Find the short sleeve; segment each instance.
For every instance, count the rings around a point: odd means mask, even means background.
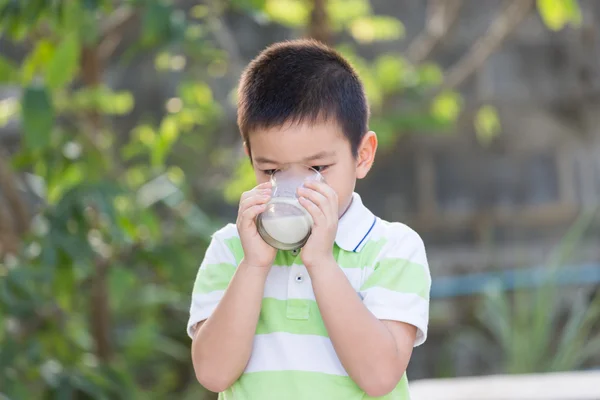
[[[228,238],[226,236],[227,231],[231,232],[231,228],[224,228],[213,236],[197,274],[193,289],[190,310],[190,315],[187,326],[187,334],[193,339],[193,328],[197,323],[207,319],[215,309],[221,299],[235,272],[238,263],[235,254],[236,247],[242,247],[236,234]],[[237,232],[234,225],[234,231]]]
[[[394,229],[390,229],[388,242],[378,257],[372,272],[361,287],[360,292],[364,304],[378,319],[398,321],[410,324],[417,328],[415,347],[424,343],[426,339],[429,314],[429,302],[431,283],[431,279],[423,241],[417,233],[404,225],[398,224]]]

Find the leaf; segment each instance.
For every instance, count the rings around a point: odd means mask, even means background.
[[[231,0],[230,3],[232,7],[237,8],[248,11],[259,11],[263,9],[265,5],[265,0]]]
[[[484,146],[488,146],[493,140],[500,133],[501,129],[500,121],[497,112],[496,108],[490,105],[485,105],[480,108],[476,114],[474,124],[478,141]]]
[[[25,89],[21,102],[21,108],[22,124],[24,132],[24,142],[26,147],[31,150],[47,148],[51,141],[51,132],[54,125],[55,117],[52,101],[45,87],[38,85],[32,85]]]
[[[446,122],[454,122],[457,118],[461,111],[462,105],[462,97],[457,92],[451,91],[445,91],[438,95],[434,100],[431,106],[431,112],[434,117]]]
[[[4,127],[13,117],[17,115],[20,110],[20,106],[19,102],[17,98],[8,98],[0,101],[0,128]]]
[[[19,76],[19,71],[17,65],[13,62],[0,54],[0,84],[8,84],[13,83],[17,81]]]
[[[537,7],[541,17],[547,27],[553,30],[561,30],[566,24],[570,23],[576,26],[580,25],[582,20],[581,10],[577,1],[575,0],[537,0]]]
[[[334,30],[339,30],[345,27],[354,20],[371,14],[371,6],[369,0],[331,0],[326,3],[328,16],[330,16],[331,23]]]
[[[439,66],[435,64],[431,63],[425,63],[420,65],[418,71],[418,75],[420,84],[428,87],[438,85],[442,83],[443,79],[443,72]]]
[[[145,12],[143,18],[142,43],[146,46],[156,45],[166,39],[170,36],[171,26],[171,16],[173,12],[172,6],[163,1],[152,1],[145,8]]]
[[[79,41],[77,35],[73,33],[66,36],[60,43],[48,65],[46,72],[46,82],[49,88],[56,89],[63,87],[75,78],[79,69],[80,47]]]
[[[83,12],[82,5],[80,1],[61,1],[59,7],[59,22],[62,26],[64,30],[68,32],[79,33],[79,30],[82,24],[82,20]]]
[[[266,0],[264,11],[270,18],[270,19],[279,23],[291,27],[302,27],[307,25],[310,15],[310,11],[307,2],[299,0]]]
[[[385,16],[368,16],[354,20],[350,26],[350,31],[353,37],[360,43],[371,43],[375,41],[386,41],[399,39],[403,37],[405,33],[405,28],[401,21],[393,17]]]
[[[394,56],[390,54],[386,54],[376,59],[374,66],[375,72],[378,82],[384,93],[392,93],[398,90],[402,84],[406,61],[401,56]]]
[[[33,51],[29,53],[29,54],[24,61],[21,68],[21,79],[22,83],[27,84],[37,75],[40,75],[45,66],[48,65],[54,54],[55,48],[53,43],[46,39],[40,39],[37,43]]]

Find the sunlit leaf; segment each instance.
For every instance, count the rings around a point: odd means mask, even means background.
[[[537,0],[537,6],[541,17],[547,27],[553,30],[560,30],[567,24],[571,24],[577,26],[581,24],[582,18],[581,11],[577,0]]]
[[[418,69],[418,73],[420,84],[427,86],[434,86],[442,83],[443,79],[443,72],[441,68],[437,65],[433,63],[425,63],[420,65]]]
[[[331,0],[326,3],[327,11],[334,29],[337,30],[341,29],[345,27],[354,20],[371,14],[371,7],[368,0]]]
[[[184,103],[191,105],[195,105],[206,106],[211,104],[213,100],[212,92],[210,88],[206,83],[200,82],[188,82],[180,85],[180,96]]]
[[[500,133],[501,129],[500,121],[498,115],[496,108],[490,105],[485,105],[480,108],[476,114],[474,123],[477,136],[480,143],[485,146],[489,145],[496,136]]]
[[[445,91],[436,96],[431,106],[431,112],[433,116],[441,120],[450,122],[455,121],[460,113],[462,106],[462,98],[457,92],[451,91]]]
[[[379,83],[384,93],[390,93],[394,92],[400,87],[403,80],[405,65],[405,60],[401,57],[387,54],[377,58],[374,65],[376,75]]]
[[[4,127],[9,121],[17,115],[20,109],[20,105],[17,98],[8,98],[0,101],[0,128]]]
[[[40,149],[45,148],[50,144],[51,138],[51,132],[54,125],[55,115],[54,110],[50,96],[44,87],[40,85],[33,85],[25,88],[21,103],[21,117],[24,134],[24,142],[27,148],[32,149]]]
[[[49,88],[54,89],[59,88],[67,84],[74,79],[79,68],[79,63],[80,45],[76,34],[68,34],[65,38],[59,45],[53,55],[47,67],[46,74],[46,82]]]
[[[105,114],[114,115],[122,115],[127,114],[133,109],[134,103],[133,95],[128,91],[113,91],[109,88],[105,86],[91,88],[84,88],[74,93],[70,106],[74,110],[80,111],[85,110],[89,110],[98,111]]]
[[[307,2],[300,0],[266,0],[265,8],[264,9],[266,13],[272,20],[287,26],[294,27],[299,27],[306,26],[310,15],[310,10]]]
[[[369,16],[365,17],[359,18],[353,21],[350,27],[350,31],[352,35],[358,42],[365,43],[370,43],[376,41],[396,40],[404,36],[404,26],[401,21],[395,18],[387,16]]]
[[[65,192],[83,181],[84,177],[84,166],[78,163],[70,164],[64,171],[56,175],[48,185],[48,200],[51,204],[55,204]]]
[[[51,41],[44,39],[40,39],[33,50],[25,59],[21,67],[21,79],[23,83],[27,84],[37,75],[41,75],[45,68],[50,62],[54,55],[55,47]]]

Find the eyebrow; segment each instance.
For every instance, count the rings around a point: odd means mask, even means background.
[[[326,158],[335,155],[335,152],[329,152],[323,151],[303,159],[304,162],[308,162]],[[256,163],[267,164],[280,164],[276,161],[274,161],[264,157],[258,157],[254,160]]]

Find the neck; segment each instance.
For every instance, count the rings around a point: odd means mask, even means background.
[[[353,195],[352,197],[351,195],[350,200],[345,208],[344,208],[342,213],[341,213],[339,218],[341,219],[343,217],[350,207],[353,201]]]

